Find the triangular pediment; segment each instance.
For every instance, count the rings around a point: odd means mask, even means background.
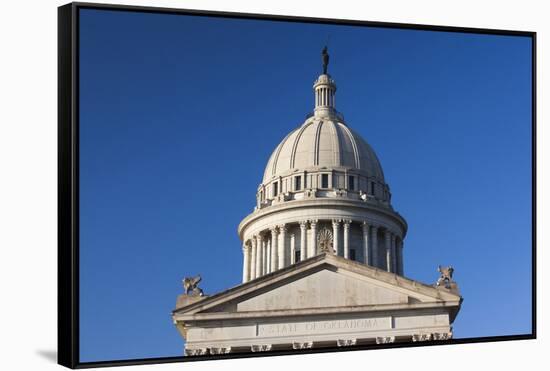
[[[399,306],[422,303],[442,303],[448,301],[459,302],[460,295],[439,289],[359,263],[333,255],[323,254],[243,284],[183,308],[177,308],[174,313],[187,314],[210,313],[241,313],[278,311],[322,310],[330,308],[345,308],[351,310],[355,308]]]

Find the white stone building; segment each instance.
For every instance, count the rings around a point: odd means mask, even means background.
[[[335,107],[336,83],[325,71],[313,84],[315,106],[312,114],[302,124],[287,135],[272,153],[257,191],[254,211],[239,223],[238,233],[243,243],[243,284],[212,296],[180,295],[173,316],[174,323],[186,341],[185,351],[187,355],[214,354],[375,344],[404,341],[444,340],[452,336],[451,325],[462,303],[456,284],[447,275],[445,285],[426,285],[404,277],[403,249],[407,228],[406,220],[391,206],[391,193],[378,158],[368,143],[349,127]]]

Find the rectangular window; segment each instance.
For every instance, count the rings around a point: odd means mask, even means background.
[[[373,195],[375,194],[375,183],[373,182],[371,182],[370,194]]]
[[[349,176],[348,181],[348,189],[353,191],[354,189],[355,191],[355,177],[353,176]]]
[[[278,195],[278,183],[273,183],[273,195],[274,197]]]
[[[301,190],[301,176],[296,176],[295,179],[295,190],[297,191]]]
[[[299,262],[300,260],[300,255],[301,257],[300,250],[296,250],[295,253],[295,263]]]
[[[329,187],[328,182],[328,174],[322,174],[321,183],[321,188],[327,188]]]
[[[350,252],[350,259],[355,261],[356,259],[356,250],[354,249],[350,249],[349,254]]]

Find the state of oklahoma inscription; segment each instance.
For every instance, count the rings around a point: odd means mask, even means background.
[[[331,333],[337,333],[343,331],[347,332],[352,331],[362,332],[372,330],[391,329],[391,317],[380,317],[378,318],[367,318],[335,320],[313,321],[289,323],[269,324],[258,324],[257,336],[276,336],[299,335]]]

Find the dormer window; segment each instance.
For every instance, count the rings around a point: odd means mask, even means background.
[[[353,176],[349,176],[348,179],[348,189],[352,191],[356,190],[355,189],[355,177]]]
[[[322,174],[321,177],[321,188],[325,188],[323,189],[329,188],[328,179],[329,181],[328,174]]]
[[[296,176],[294,179],[295,183],[294,185],[295,191],[297,191],[301,190],[302,186],[301,185],[301,176]]]

